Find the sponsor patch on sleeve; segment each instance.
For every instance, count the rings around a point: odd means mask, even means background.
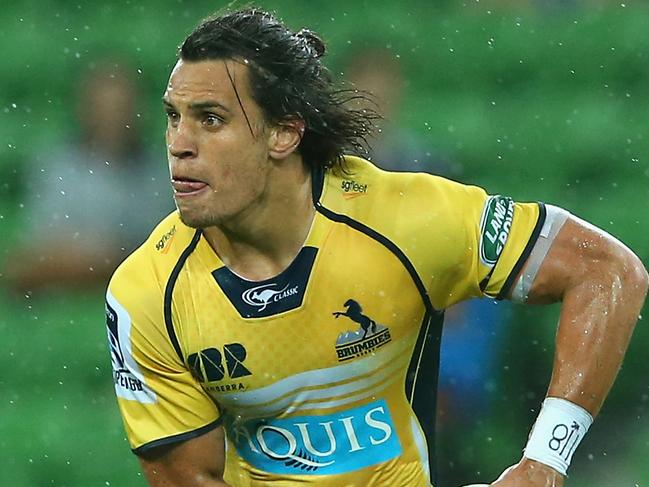
[[[157,399],[156,395],[146,384],[143,376],[137,364],[133,358],[130,339],[131,319],[128,313],[110,293],[108,293],[106,303],[107,332],[110,349],[114,383],[117,396],[129,400],[133,400],[142,403],[155,403]]]
[[[480,258],[482,263],[491,268],[495,266],[504,248],[510,233],[514,212],[514,203],[511,198],[499,195],[489,197],[484,207],[481,219],[480,244]]]

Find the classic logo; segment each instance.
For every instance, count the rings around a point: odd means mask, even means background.
[[[344,303],[345,311],[338,311],[333,313],[335,318],[344,316],[359,324],[359,328],[356,330],[343,332],[338,337],[336,341],[336,351],[339,363],[345,361],[368,354],[380,347],[391,341],[391,337],[389,329],[385,326],[377,323],[372,319],[362,313],[362,308],[358,302],[352,299],[349,299]]]
[[[209,390],[215,392],[230,392],[244,390],[246,386],[241,382],[234,382],[223,384],[210,384],[224,379],[235,379],[253,374],[242,364],[247,356],[247,352],[244,346],[238,342],[224,345],[222,354],[218,348],[208,348],[203,350],[198,353],[193,353],[188,356],[188,362],[189,368],[193,376],[197,378]],[[225,366],[223,363],[223,358],[225,358]]]
[[[367,184],[360,184],[355,181],[346,179],[341,182],[341,188],[344,192],[343,196],[345,199],[349,199],[366,194],[368,186]]]
[[[514,203],[511,198],[498,195],[489,197],[486,203],[482,214],[481,223],[480,258],[485,265],[492,267],[496,264],[502,252],[507,241],[513,220],[514,208]]]
[[[164,234],[156,244],[156,249],[161,252],[166,254],[171,246],[171,242],[173,241],[173,238],[176,233],[176,226],[174,225],[169,231]]]
[[[233,442],[240,456],[255,468],[275,474],[324,475],[347,473],[392,459],[400,455],[402,451],[388,407],[383,399],[351,409],[325,416],[301,416],[290,418],[273,418],[236,422],[229,417],[225,419],[228,436]]]
[[[257,319],[288,312],[300,307],[303,302],[310,274],[318,251],[316,247],[304,246],[291,264],[282,272],[276,276],[267,280],[254,282],[242,278],[231,271],[225,265],[215,270],[211,273],[219,287],[242,318],[247,319]]]
[[[297,295],[299,286],[291,286],[289,282],[283,289],[271,289],[277,287],[277,283],[272,283],[251,288],[242,293],[241,297],[244,302],[249,305],[257,308],[258,312],[264,311],[270,302],[278,302],[287,297]]]

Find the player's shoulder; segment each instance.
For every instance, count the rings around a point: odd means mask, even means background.
[[[186,226],[181,222],[178,212],[175,211],[163,219],[154,229],[145,241],[121,263],[114,273],[109,284],[109,292],[120,297],[125,300],[140,300],[145,301],[149,298],[162,296],[167,281],[183,252],[191,243],[195,237],[196,230]]]
[[[345,169],[328,174],[322,197],[322,204],[337,212],[362,217],[366,213],[368,217],[391,214],[396,210],[403,212],[427,209],[429,216],[439,211],[453,212],[468,200],[483,199],[486,194],[482,188],[463,184],[440,176],[424,173],[384,171],[369,161],[358,157],[348,156],[345,160]]]

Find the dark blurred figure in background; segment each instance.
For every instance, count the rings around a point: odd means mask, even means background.
[[[467,439],[489,414],[495,386],[498,358],[495,352],[499,347],[511,309],[511,303],[494,301],[487,299],[472,299],[453,306],[446,311],[440,358],[437,419],[438,435],[437,449],[438,465],[438,479],[441,485],[458,485],[470,481],[481,466],[476,464],[480,456]],[[433,141],[425,140],[403,127],[398,111],[402,106],[402,95],[408,83],[397,55],[388,48],[377,47],[377,43],[368,41],[360,44],[368,47],[356,49],[347,56],[343,71],[346,80],[352,84],[352,88],[371,93],[376,106],[368,107],[375,109],[382,115],[376,137],[371,140],[369,158],[378,166],[389,171],[427,172],[463,182],[461,165],[432,147]],[[359,104],[368,102],[364,98]]]
[[[376,47],[376,44],[369,41],[359,44],[363,46],[374,46],[357,48],[348,55],[343,70],[346,80],[352,84],[352,88],[371,93],[375,106],[367,107],[377,110],[383,117],[375,123],[379,126],[375,136],[370,142],[371,147],[369,157],[376,165],[384,169],[394,171],[425,172],[452,177],[459,173],[460,167],[442,154],[433,150],[429,141],[425,141],[411,131],[403,128],[399,123],[403,92],[407,87],[408,81],[404,77],[402,67],[396,54],[388,48]],[[369,101],[365,99],[359,99],[360,108]]]
[[[94,65],[83,78],[77,89],[78,103],[79,133],[74,139],[35,155],[26,173],[23,230],[19,238],[19,246],[5,263],[5,280],[14,290],[24,292],[44,288],[102,286],[116,266],[147,236],[141,233],[173,208],[164,158],[154,158],[143,145],[137,125],[137,86],[129,68],[119,62],[105,61]]]

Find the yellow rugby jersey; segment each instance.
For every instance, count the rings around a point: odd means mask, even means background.
[[[225,428],[227,447],[225,480],[232,486],[300,485],[335,486],[430,486],[439,348],[444,308],[472,296],[504,297],[527,257],[544,222],[544,206],[536,203],[519,204],[504,196],[488,196],[483,190],[425,174],[384,172],[360,158],[348,157],[346,173],[313,173],[313,196],[317,212],[307,240],[292,264],[278,276],[258,283],[244,280],[225,267],[200,231],[184,226],[175,212],[160,223],[148,240],[117,269],[107,292],[107,320],[116,392],[130,443],[136,454],[158,446],[192,438],[222,424]]]

